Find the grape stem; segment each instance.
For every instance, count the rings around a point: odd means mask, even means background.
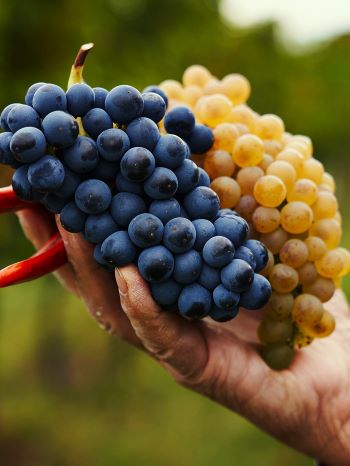
[[[79,83],[84,83],[83,75],[83,71],[85,60],[90,50],[93,48],[94,44],[92,43],[88,43],[81,46],[77,54],[73,64],[71,70],[68,82],[68,89],[73,85]]]

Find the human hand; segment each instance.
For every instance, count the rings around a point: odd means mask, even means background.
[[[334,466],[348,466],[350,462],[350,400],[349,396],[350,374],[350,322],[348,305],[342,292],[338,291],[334,298],[324,306],[336,316],[337,326],[332,335],[323,340],[314,341],[312,345],[297,353],[294,361],[288,370],[275,372],[266,365],[259,354],[256,332],[260,316],[256,311],[242,311],[236,319],[223,325],[210,320],[189,322],[177,314],[163,311],[152,299],[147,285],[134,266],[130,265],[116,271],[122,306],[142,344],[180,384],[203,394],[238,413],[283,442],[311,456],[316,457]]]

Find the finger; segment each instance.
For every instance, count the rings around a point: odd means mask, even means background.
[[[27,209],[19,211],[16,214],[26,237],[32,242],[36,249],[39,249],[47,243],[47,242],[57,230],[56,222],[53,215],[48,212],[45,208],[38,204],[35,208]],[[73,270],[70,264],[67,263],[56,271],[55,274],[59,281],[72,292],[76,293],[75,280]]]
[[[117,335],[131,343],[139,346],[140,343],[123,311],[122,313],[118,290],[114,279],[114,275],[100,266],[93,258],[93,251],[94,247],[83,239],[82,235],[69,233],[60,225],[58,220],[58,227],[65,245],[68,257],[74,271],[79,294],[86,304],[89,311],[93,318],[99,322],[100,326],[110,333]]]
[[[122,306],[132,325],[137,335],[146,349],[160,361],[177,379],[182,378],[188,380],[195,379],[204,369],[207,363],[208,355],[206,344],[201,331],[201,326],[189,321],[174,313],[164,311],[155,303],[150,294],[148,286],[139,273],[134,265],[129,265],[116,270],[116,278],[120,294]]]

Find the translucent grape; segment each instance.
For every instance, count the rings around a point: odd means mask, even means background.
[[[228,152],[232,154],[234,144],[240,135],[239,131],[237,128],[237,126],[231,123],[221,123],[215,127],[213,131],[214,139],[213,149],[216,150],[220,149]]]
[[[184,71],[182,79],[184,86],[190,86],[194,85],[195,86],[204,87],[212,78],[212,76],[208,69],[201,65],[191,65]]]
[[[272,253],[269,249],[267,249],[268,255],[268,261],[266,265],[263,269],[259,271],[259,275],[260,274],[266,277],[269,275],[274,265],[274,257]]]
[[[241,196],[238,202],[235,206],[235,210],[246,220],[250,223],[252,221],[252,217],[258,205],[255,199],[252,195],[245,195]]]
[[[261,322],[258,328],[258,335],[261,342],[268,343],[273,343],[286,342],[290,340],[292,336],[293,330],[293,325],[291,320],[283,320],[269,319],[266,315]]]
[[[317,270],[315,266],[312,262],[307,262],[297,270],[299,278],[299,284],[303,285],[307,285],[315,281],[318,275]]]
[[[259,167],[265,172],[268,167],[274,160],[273,156],[268,153],[265,153],[261,162],[259,163],[258,167]]]
[[[262,160],[264,152],[264,146],[262,140],[258,137],[254,135],[250,134],[246,134],[239,137],[236,141],[233,150],[233,159],[236,164],[241,167],[245,167],[258,165]]]
[[[338,207],[338,203],[336,197],[330,192],[319,192],[316,202],[312,205],[312,209],[314,214],[314,219],[317,220],[325,218],[332,218],[336,214]]]
[[[323,315],[324,311],[322,303],[317,297],[310,294],[303,293],[299,295],[295,298],[292,313],[293,320],[302,327],[306,325],[313,325],[319,322]]]
[[[184,88],[183,93],[183,102],[194,108],[199,98],[202,97],[203,93],[202,89],[199,86],[193,85]]]
[[[251,132],[255,132],[257,123],[257,115],[251,108],[244,104],[233,106],[228,117],[227,121],[234,123],[239,123],[245,125]]]
[[[259,117],[257,126],[258,128],[258,135],[263,139],[269,139],[280,140],[282,137],[285,129],[284,124],[281,118],[276,115],[272,114],[266,114]]]
[[[308,145],[306,144],[302,141],[294,140],[293,139],[287,144],[286,148],[291,148],[296,150],[302,154],[304,160],[306,160],[310,158],[312,154],[310,152]]]
[[[324,241],[320,238],[316,236],[310,236],[304,240],[305,243],[308,249],[308,260],[311,261],[315,261],[321,258],[327,251],[327,247]]]
[[[234,105],[244,104],[248,99],[250,95],[251,89],[249,81],[245,77],[240,74],[229,74],[224,77],[221,82],[221,88],[223,93],[231,100]]]
[[[282,180],[288,190],[292,188],[292,187],[295,182],[297,175],[295,170],[293,166],[288,162],[281,160],[275,161],[268,166],[266,172],[267,175],[272,175],[276,176]]]
[[[303,292],[314,295],[319,298],[321,302],[326,302],[331,299],[335,291],[335,285],[332,279],[323,277],[317,274],[316,279],[314,279],[311,283],[307,283],[303,284]]]
[[[312,223],[313,218],[313,214],[311,209],[308,205],[303,202],[290,202],[283,207],[281,211],[281,224],[284,229],[288,232],[293,234],[297,234],[302,233],[308,230]]]
[[[203,97],[198,100],[197,104],[199,104],[198,110],[198,114],[201,121],[205,124],[209,126],[214,127],[220,123],[225,122],[231,110],[232,104],[230,100],[225,96],[221,94],[214,94],[207,96]]]
[[[289,163],[293,166],[297,174],[299,177],[302,170],[304,161],[303,160],[303,156],[296,150],[292,148],[287,148],[282,151],[276,156],[276,161],[285,161]]]
[[[331,278],[339,276],[343,269],[345,264],[344,258],[341,252],[337,248],[329,251],[320,259],[315,262],[315,265],[317,269],[318,273],[324,277]]]
[[[182,85],[178,81],[169,79],[162,82],[159,86],[161,90],[163,90],[169,99],[173,99],[177,100],[181,102],[183,99],[183,89]]]
[[[287,194],[287,201],[290,202],[297,201],[304,202],[309,205],[313,204],[317,199],[318,193],[316,184],[311,180],[304,178],[299,178],[291,188]]]
[[[286,196],[287,191],[285,186],[283,182],[277,177],[272,175],[266,175],[260,178],[259,178],[254,187],[254,195],[257,201],[262,205],[266,207],[276,207],[280,205],[284,200]]]
[[[253,194],[255,184],[259,178],[261,178],[264,174],[263,170],[259,167],[255,166],[253,167],[246,167],[239,170],[237,174],[236,179],[239,184],[241,188],[242,194]]]
[[[311,157],[313,153],[313,146],[312,141],[308,136],[302,135],[294,135],[293,140],[299,142],[301,142],[306,146],[307,152],[309,155]]]
[[[209,177],[213,180],[218,177],[225,176],[231,177],[235,169],[235,165],[230,154],[228,152],[221,150],[210,151],[205,157],[204,162],[204,170],[208,173]]]
[[[278,254],[280,250],[285,243],[288,239],[288,234],[282,228],[278,228],[278,229],[270,233],[266,234],[262,234],[260,239],[265,245],[272,253],[273,254]]]
[[[322,318],[316,323],[312,325],[306,325],[302,327],[302,332],[312,338],[323,338],[329,336],[334,330],[336,325],[335,320],[332,314],[325,310],[323,313]]]
[[[293,238],[288,240],[282,247],[279,254],[279,257],[282,263],[286,264],[296,269],[300,267],[307,261],[308,255],[308,249],[302,240]]]
[[[340,242],[342,234],[342,229],[338,222],[333,219],[321,219],[316,222],[311,226],[310,231],[311,235],[320,237],[324,241],[328,248],[332,249],[338,246]]]
[[[272,139],[265,139],[263,141],[266,154],[271,156],[276,157],[278,153],[279,153],[282,151],[283,147],[282,143],[279,141]]]
[[[271,319],[284,320],[290,317],[292,311],[294,300],[294,296],[290,293],[280,293],[273,291],[269,301],[266,307],[265,315]]]
[[[269,275],[269,280],[274,290],[280,293],[289,293],[297,287],[298,283],[298,274],[295,269],[285,264],[276,264],[272,269]]]
[[[207,83],[204,87],[203,90],[204,94],[207,95],[218,94],[222,93],[222,85],[221,81],[216,78],[217,77],[212,77]]]
[[[220,201],[221,208],[234,208],[240,199],[241,191],[239,184],[233,179],[227,176],[221,176],[214,179],[210,187],[218,194]]]
[[[252,217],[253,227],[254,225],[255,230],[261,233],[269,233],[275,230],[279,227],[280,223],[280,213],[278,209],[274,208],[259,206],[255,211]]]
[[[317,184],[321,184],[323,178],[324,172],[324,168],[322,163],[312,157],[304,162],[303,169],[302,167],[301,175],[303,178],[307,178],[312,180],[313,181]]]

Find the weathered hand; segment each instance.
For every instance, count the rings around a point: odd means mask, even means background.
[[[147,351],[152,354],[179,383],[207,396],[235,411],[280,440],[300,451],[323,460],[334,466],[349,466],[350,460],[350,323],[348,304],[342,292],[338,291],[334,297],[325,307],[336,316],[337,326],[335,331],[330,337],[315,342],[298,353],[290,368],[281,372],[272,371],[259,356],[256,337],[257,315],[254,311],[243,311],[234,321],[224,324],[217,324],[212,321],[190,322],[175,314],[162,311],[152,299],[147,286],[135,267],[130,265],[116,272],[122,306],[136,333]]]

